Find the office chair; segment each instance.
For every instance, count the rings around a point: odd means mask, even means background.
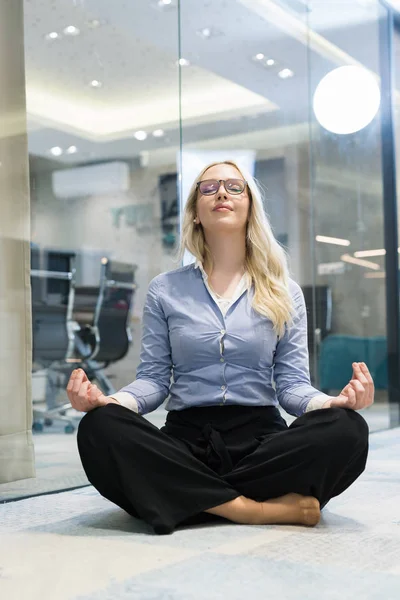
[[[109,365],[122,359],[127,353],[132,342],[131,323],[134,296],[137,286],[135,279],[137,265],[115,261],[103,257],[101,263],[100,286],[80,286],[76,288],[74,318],[81,326],[76,336],[76,349],[82,361],[82,367],[90,380],[96,380],[105,395],[111,395],[115,390],[104,371]]]
[[[33,371],[44,368],[57,371],[66,365],[70,372],[73,368],[69,363],[74,361],[75,335],[80,326],[72,319],[72,313],[74,300],[75,272],[74,260],[71,255],[69,259],[69,269],[65,271],[55,271],[37,268],[31,268],[33,354],[32,359]],[[54,419],[65,422],[65,433],[72,433],[75,428],[73,421],[65,416],[65,410],[71,406],[69,402],[61,406],[57,406],[52,395],[46,392],[46,409],[33,408],[33,431],[43,431],[43,425],[38,419],[44,419],[44,425],[50,425]],[[40,250],[36,248],[31,248],[31,266],[40,267]],[[52,296],[47,293],[50,287]],[[56,292],[58,288],[58,298]]]

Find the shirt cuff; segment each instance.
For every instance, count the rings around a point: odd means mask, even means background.
[[[131,393],[125,392],[118,392],[108,396],[116,400],[123,406],[134,412],[139,413],[138,407],[138,403],[135,397],[130,394]]]
[[[331,397],[324,394],[320,394],[322,395],[315,396],[310,400],[306,408],[305,413],[309,412],[313,410],[321,409],[323,406]]]

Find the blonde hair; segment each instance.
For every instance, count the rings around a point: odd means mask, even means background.
[[[246,251],[245,268],[251,278],[255,290],[252,306],[254,310],[271,320],[275,331],[280,338],[284,335],[285,327],[293,318],[293,305],[288,285],[289,276],[288,259],[286,252],[276,240],[267,216],[264,210],[261,192],[254,178],[237,164],[234,160],[227,160],[212,163],[203,168],[191,187],[184,210],[180,244],[176,259],[182,262],[186,249],[204,264],[213,265],[213,259],[201,225],[195,225],[194,220],[197,214],[197,183],[208,169],[219,164],[231,165],[240,172],[243,178],[248,183],[249,207],[249,212],[246,236]]]

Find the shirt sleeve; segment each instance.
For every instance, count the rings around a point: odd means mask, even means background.
[[[300,287],[296,283],[296,289],[293,299],[295,310],[295,315],[290,326],[286,328],[285,334],[277,343],[274,362],[274,379],[278,401],[285,411],[294,416],[300,416],[305,413],[309,403],[312,399],[318,396],[318,408],[320,408],[322,399],[329,400],[330,396],[324,394],[311,385],[309,369],[309,361],[307,331],[307,316],[304,296]],[[308,410],[314,409],[313,404]]]
[[[150,282],[144,306],[142,323],[143,329],[141,345],[140,363],[137,369],[136,378],[133,382],[122,388],[113,396],[122,404],[140,414],[150,413],[160,406],[168,396],[171,378],[172,363],[167,320],[160,304],[159,275]],[[126,401],[128,393],[132,398],[132,402]]]
[[[118,392],[108,396],[118,401],[119,404],[125,407],[134,412],[138,413],[139,409],[138,407],[138,403],[135,397],[129,393],[125,392]]]

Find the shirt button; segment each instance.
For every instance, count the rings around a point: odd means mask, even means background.
[[[220,362],[224,362],[224,358],[220,358]]]
[[[221,330],[220,331],[221,334],[225,334],[227,332],[223,329]]]
[[[223,386],[222,384],[221,389],[224,390],[226,386],[224,384]]]

